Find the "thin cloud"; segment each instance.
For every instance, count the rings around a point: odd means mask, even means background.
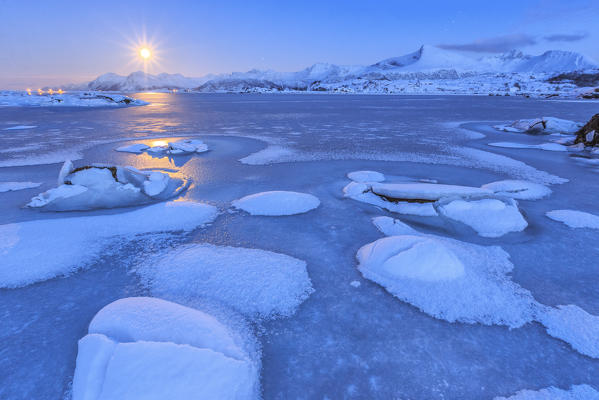
[[[588,37],[588,33],[578,33],[574,34],[555,34],[549,35],[544,37],[545,40],[551,42],[572,42],[579,41]]]
[[[508,35],[491,38],[477,40],[471,43],[459,44],[441,44],[437,46],[445,49],[474,52],[497,53],[505,52],[516,48],[533,45],[537,43],[536,39],[530,35],[522,34],[517,34],[513,35]]]

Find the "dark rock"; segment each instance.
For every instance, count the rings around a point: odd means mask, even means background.
[[[576,132],[575,144],[582,143],[586,146],[599,146],[599,114],[595,114],[580,130]]]

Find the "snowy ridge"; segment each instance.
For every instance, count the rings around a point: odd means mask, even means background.
[[[527,55],[515,50],[500,55],[473,57],[457,51],[426,45],[413,52],[402,56],[389,58],[367,66],[352,66],[318,63],[297,72],[280,72],[269,70],[254,70],[216,75],[209,75],[199,78],[187,78],[180,74],[166,74],[152,75],[139,71],[126,76],[109,73],[100,76],[80,89],[84,90],[127,91],[184,89],[205,92],[257,92],[312,91],[361,93],[445,93],[460,94],[515,93],[545,95],[555,92],[557,85],[546,82],[548,78],[561,73],[599,69],[599,64],[585,56],[574,52],[558,50],[551,50],[536,56]],[[558,91],[574,91],[575,86],[561,85]]]

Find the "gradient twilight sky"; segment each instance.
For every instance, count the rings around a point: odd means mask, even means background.
[[[159,59],[151,65],[149,72],[181,73],[188,76],[247,70],[254,68],[287,71],[299,70],[317,62],[344,64],[370,64],[380,60],[414,51],[422,44],[440,45],[472,53],[499,52],[516,48],[535,55],[549,49],[575,50],[599,61],[599,0],[407,1],[365,1],[361,0],[317,1],[308,0],[162,1],[0,0],[0,88],[21,88],[86,81],[106,72],[126,74],[143,68],[133,53],[135,46],[145,34]]]

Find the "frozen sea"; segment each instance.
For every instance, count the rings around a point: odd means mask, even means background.
[[[537,390],[551,386],[567,389],[572,385],[589,384],[599,391],[599,360],[578,353],[565,342],[549,336],[537,321],[512,330],[505,326],[453,323],[429,316],[364,278],[357,269],[356,253],[360,247],[383,237],[370,220],[377,216],[397,217],[420,231],[482,245],[501,245],[515,266],[510,278],[546,306],[573,304],[596,316],[599,310],[599,230],[574,229],[545,217],[546,212],[558,209],[579,210],[599,215],[599,184],[597,164],[578,162],[572,153],[488,146],[492,142],[545,143],[556,137],[499,132],[490,126],[523,118],[550,116],[584,122],[597,112],[598,102],[523,99],[514,97],[319,95],[240,95],[141,93],[130,95],[151,105],[122,108],[0,108],[0,182],[42,182],[40,187],[0,193],[0,224],[46,219],[122,213],[133,208],[81,212],[55,213],[22,208],[33,196],[54,186],[63,161],[71,158],[77,166],[96,162],[166,170],[190,177],[193,184],[179,199],[206,202],[223,211],[210,226],[184,234],[139,239],[118,245],[84,263],[76,273],[13,289],[0,289],[0,399],[69,399],[77,351],[77,341],[86,334],[91,319],[102,307],[119,298],[150,294],[134,269],[185,243],[204,243],[262,249],[305,260],[314,291],[292,316],[247,319],[198,300],[192,305],[228,319],[257,337],[262,357],[261,385],[263,399],[332,399],[355,398],[408,399],[490,399],[513,394],[522,389]],[[393,176],[435,180],[439,183],[476,186],[503,179],[522,179],[549,185],[553,193],[546,199],[518,202],[529,227],[498,238],[482,238],[472,230],[441,222],[435,217],[402,216],[344,197],[341,189],[349,183],[346,173],[366,169]],[[231,202],[252,193],[277,190],[314,194],[321,206],[304,214],[277,217],[252,215],[231,210]],[[150,143],[170,138],[202,138],[211,151],[191,156],[157,157],[117,152],[116,147],[139,142]]]

